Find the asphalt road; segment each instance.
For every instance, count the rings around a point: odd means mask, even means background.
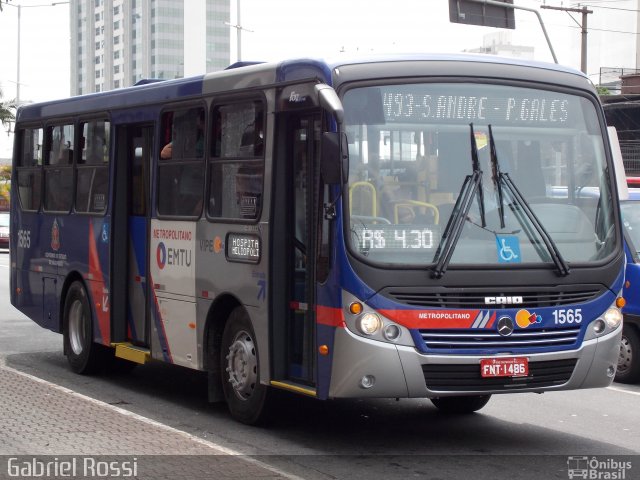
[[[568,478],[567,462],[577,457],[602,460],[621,459],[632,461],[632,468],[625,471],[625,479],[640,478],[640,386],[614,385],[606,389],[494,396],[486,407],[476,414],[458,417],[441,415],[428,400],[382,400],[368,401],[346,400],[321,402],[301,397],[285,396],[273,421],[265,428],[247,427],[231,420],[223,404],[209,405],[206,400],[206,379],[203,374],[178,367],[154,363],[138,367],[130,373],[88,377],[71,374],[62,353],[62,337],[42,329],[11,307],[8,294],[8,255],[0,252],[0,354],[10,366],[86,395],[120,407],[251,456],[303,478],[387,479],[402,478],[472,478],[477,479],[526,478]]]

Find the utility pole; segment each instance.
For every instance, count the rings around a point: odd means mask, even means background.
[[[225,25],[229,26],[236,29],[237,35],[237,62],[241,61],[242,53],[242,46],[241,48],[242,39],[241,35],[243,30],[248,32],[252,32],[254,31],[246,28],[241,25],[241,9],[240,0],[237,0],[237,22],[235,25],[225,21]]]
[[[640,68],[640,35],[637,34],[640,32],[640,0],[638,0],[637,12],[636,27],[636,63],[635,67],[637,72]]]
[[[17,59],[16,90],[16,105],[20,105],[20,86],[21,82],[20,75],[21,38],[21,5],[17,5],[18,10],[18,14],[17,43]]]
[[[542,9],[558,10],[567,12],[569,15],[570,12],[582,14],[582,22],[578,23],[574,18],[570,16],[581,29],[581,71],[587,75],[587,35],[588,31],[587,24],[587,15],[593,13],[593,11],[589,10],[585,7],[577,8],[557,7],[545,5],[541,5]]]

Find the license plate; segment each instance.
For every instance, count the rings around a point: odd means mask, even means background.
[[[528,359],[524,357],[509,357],[507,358],[500,358],[482,359],[480,362],[481,375],[483,378],[504,377],[521,377],[528,376]]]

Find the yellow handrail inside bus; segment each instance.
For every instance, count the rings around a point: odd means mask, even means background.
[[[411,207],[413,206],[424,207],[433,211],[434,215],[434,220],[435,224],[439,224],[439,211],[437,207],[433,204],[414,200],[406,199],[408,200],[403,200],[394,204],[394,220],[396,224],[398,223],[399,213],[399,207]]]
[[[367,181],[360,181],[352,184],[349,189],[349,202],[350,208],[352,208],[353,202],[353,193],[356,188],[362,188],[366,189],[370,191],[371,199],[371,217],[377,217],[377,192],[375,186],[371,183]]]

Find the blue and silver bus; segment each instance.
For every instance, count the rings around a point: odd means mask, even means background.
[[[619,355],[624,258],[617,192],[604,117],[594,87],[582,73],[561,66],[486,56],[412,55],[329,62],[311,59],[244,65],[194,78],[171,80],[21,107],[17,114],[12,184],[11,303],[41,326],[62,334],[64,351],[72,370],[83,375],[128,362],[160,361],[208,372],[210,401],[226,401],[233,417],[248,424],[265,419],[277,389],[317,398],[427,398],[446,412],[471,412],[482,408],[493,394],[605,387],[613,380]],[[596,194],[579,195],[585,187]]]

